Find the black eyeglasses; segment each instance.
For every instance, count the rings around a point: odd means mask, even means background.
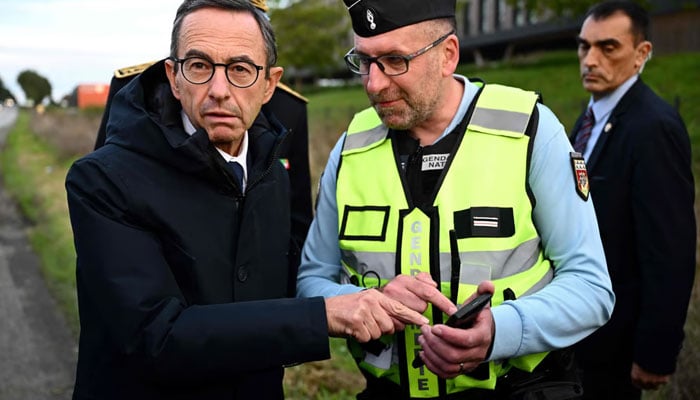
[[[403,74],[407,72],[409,68],[409,62],[413,59],[425,53],[438,45],[451,35],[456,32],[452,30],[425,47],[409,55],[384,55],[376,57],[367,57],[369,56],[354,53],[355,49],[353,47],[344,57],[347,66],[351,72],[361,75],[368,75],[372,63],[376,63],[380,70],[387,76],[394,76]]]
[[[171,57],[170,59],[175,62],[180,64],[183,76],[189,82],[195,84],[204,84],[210,81],[214,74],[217,66],[224,67],[227,79],[233,86],[240,88],[246,88],[251,86],[258,80],[259,72],[265,68],[248,61],[242,60],[233,61],[227,64],[219,63],[214,63],[207,59],[195,56],[182,59]]]

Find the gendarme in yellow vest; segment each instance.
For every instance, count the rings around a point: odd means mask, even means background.
[[[496,306],[504,301],[504,289],[511,289],[517,298],[533,293],[551,281],[553,272],[550,262],[544,258],[540,239],[532,220],[532,204],[528,193],[527,176],[531,138],[525,133],[537,100],[535,93],[498,85],[485,85],[481,91],[466,131],[447,161],[440,186],[431,208],[425,212],[409,204],[386,128],[372,108],[356,114],[348,129],[337,179],[337,197],[339,224],[339,242],[346,281],[369,287],[385,284],[398,274],[430,273],[441,285],[441,291],[450,298],[452,269],[449,232],[454,229],[461,264],[456,302],[463,303],[483,280],[492,280],[497,288],[491,303]],[[497,378],[513,367],[531,371],[546,356],[546,352],[488,364],[488,374],[477,377],[465,375],[443,381],[424,367],[414,368],[410,366],[420,349],[417,339],[421,331],[415,326],[408,326],[405,331],[381,340],[388,345],[382,353],[369,353],[353,341],[348,344],[360,367],[374,376],[400,384],[412,398],[431,398],[475,388],[494,389]],[[430,306],[425,314],[434,323],[442,323],[446,316]]]

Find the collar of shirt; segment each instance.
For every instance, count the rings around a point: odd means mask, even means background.
[[[453,74],[455,79],[462,82],[464,86],[464,93],[457,111],[455,115],[450,123],[443,132],[440,137],[436,140],[434,144],[438,142],[454,130],[463,119],[473,99],[479,91],[479,87],[472,83],[464,76],[457,74]]]
[[[594,101],[592,96],[589,101],[588,106],[592,108],[595,118],[595,125],[592,127],[591,136],[583,156],[587,160],[590,156],[604,127],[608,120],[610,115],[620,100],[629,89],[638,79],[638,74],[635,74],[609,94],[604,97]]]
[[[233,156],[221,150],[217,147],[215,147],[219,154],[224,158],[225,162],[236,161],[243,167],[243,183],[245,187],[247,180],[247,162],[248,140],[248,130],[244,134],[243,139],[238,156]],[[193,135],[196,131],[196,129],[184,111],[181,111],[181,117],[184,129],[189,135]]]

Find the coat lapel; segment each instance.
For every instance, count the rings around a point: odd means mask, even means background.
[[[588,171],[592,171],[603,153],[608,140],[615,131],[622,120],[624,114],[633,103],[645,86],[640,76],[620,100],[613,110],[605,124],[592,152],[586,163]],[[579,121],[576,122],[578,126]]]

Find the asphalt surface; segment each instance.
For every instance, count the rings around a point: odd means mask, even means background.
[[[33,253],[26,236],[27,223],[22,217],[17,207],[4,190],[0,168],[0,400],[66,400],[71,398],[77,354],[77,344],[48,290],[40,272],[38,257]],[[4,145],[7,133],[17,117],[17,109],[5,108],[0,109],[0,150]]]

